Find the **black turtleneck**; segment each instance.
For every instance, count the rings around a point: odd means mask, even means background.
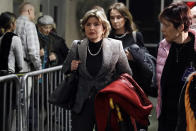
[[[102,61],[103,57],[102,59],[103,54],[102,53],[102,48],[98,55],[92,56],[89,52],[87,48],[87,57],[86,66],[89,73],[94,77],[97,75],[100,69],[102,64]],[[94,43],[89,41],[89,44],[88,44],[90,52],[93,54],[96,54],[99,50],[102,44],[102,40],[96,43]]]

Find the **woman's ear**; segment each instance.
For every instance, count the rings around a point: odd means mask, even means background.
[[[178,29],[181,33],[184,29],[184,24],[181,24],[178,28]]]
[[[28,9],[27,11],[30,16],[31,13],[31,9]]]
[[[10,25],[10,29],[13,31],[14,31],[16,27],[16,23],[14,22],[13,21]]]

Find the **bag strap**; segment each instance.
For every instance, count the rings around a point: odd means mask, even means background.
[[[113,99],[111,98],[109,98],[109,107],[110,107],[107,120],[106,125],[106,127],[105,131],[111,131],[112,127],[111,126],[111,120],[112,112],[114,112],[116,108],[116,111],[115,113],[117,113],[117,115],[119,122],[123,121],[123,120],[120,110],[119,106],[114,104],[113,101]]]
[[[78,49],[79,47],[78,46],[81,42],[82,41],[78,40],[76,50],[76,59],[79,60],[79,54]],[[77,75],[78,73],[78,69],[74,71]]]
[[[116,114],[118,118],[118,122],[119,124],[125,120],[123,119],[121,111],[119,106],[117,106],[119,105],[114,103],[112,98],[109,98],[109,105],[110,109],[108,115],[107,121],[106,123],[106,127],[105,131],[111,131],[112,129],[111,121],[111,117],[113,112],[116,113]],[[134,118],[130,116],[130,120],[133,127],[134,131],[137,131],[137,129],[136,125],[135,120]],[[129,130],[127,126],[125,127],[124,128],[122,126],[119,128],[123,128],[124,129],[119,129],[124,131],[125,129],[126,131]]]
[[[132,34],[134,42],[137,43],[136,31],[132,31]]]
[[[77,43],[76,54],[76,59],[79,59],[79,54],[78,49],[79,47],[77,46],[81,43],[80,39]]]

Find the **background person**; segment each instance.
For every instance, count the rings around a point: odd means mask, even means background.
[[[40,16],[37,21],[37,29],[40,45],[40,55],[42,62],[42,69],[43,69],[57,65],[58,58],[55,51],[54,50],[53,46],[55,42],[55,38],[54,40],[50,35],[50,33],[53,27],[54,21],[52,17],[48,15],[42,15],[44,16]]]
[[[55,42],[53,46],[54,50],[56,53],[56,54],[58,57],[57,65],[62,65],[67,56],[69,49],[67,46],[66,41],[66,40],[58,35],[56,31],[56,25],[54,22],[53,27],[53,28],[50,33],[50,34],[55,40]]]
[[[164,38],[159,44],[158,52],[157,57],[157,75],[158,97],[157,109],[158,123],[158,131],[174,131],[177,125],[177,119],[181,114],[177,111],[179,110],[178,106],[179,100],[182,96],[181,92],[187,76],[192,70],[193,72],[193,66],[195,65],[196,57],[195,50],[196,52],[196,34],[195,30],[190,30],[189,28],[191,24],[191,14],[190,9],[185,3],[181,2],[176,2],[178,3],[173,3],[168,6],[160,13],[159,18],[162,25],[161,31],[162,31]]]
[[[7,70],[7,74],[15,73],[19,73],[23,68],[23,64],[24,60],[23,59],[22,44],[20,39],[17,35],[13,33],[16,27],[16,15],[10,12],[3,12],[0,17],[0,29],[2,30],[2,34],[3,34],[0,38],[0,58],[1,56],[0,70]]]
[[[192,29],[196,29],[196,6],[195,6],[191,8],[192,21],[192,25],[190,26]]]
[[[10,12],[2,12],[0,16],[0,30],[1,28],[2,35],[0,38],[0,56],[1,60],[0,65],[0,76],[6,75],[9,74],[18,73],[22,71],[23,67],[24,60],[23,59],[22,44],[20,38],[15,34],[12,32],[15,30],[16,26],[16,15]],[[16,90],[15,85],[13,85],[12,92],[12,96],[10,96],[10,92],[9,83],[8,84],[6,87],[6,94],[4,94],[5,88],[3,87],[3,83],[1,83],[0,86],[0,97],[1,105],[2,105],[0,109],[0,119],[1,123],[0,126],[0,130],[4,131],[3,126],[4,123],[5,130],[11,129],[12,123],[8,123],[10,119],[13,120],[11,115],[10,117],[9,113],[10,109],[9,109],[10,107],[12,112],[14,111],[12,110],[16,103]],[[6,107],[3,106],[6,105]],[[4,100],[5,97],[5,102]],[[12,100],[9,99],[11,98]],[[9,106],[11,105],[12,107]],[[11,100],[11,104],[10,102]]]
[[[39,43],[38,36],[35,24],[32,22],[35,18],[35,11],[34,7],[31,3],[27,2],[26,2],[22,4],[21,5],[19,11],[20,15],[17,19],[16,23],[16,27],[15,32],[21,39],[23,47],[24,61],[25,59],[24,66],[24,72],[28,72],[30,71],[37,70],[41,69],[40,50],[40,46]]]
[[[40,16],[37,21],[37,27],[38,35],[40,43],[40,55],[42,62],[42,68],[46,68],[59,65],[62,65],[67,55],[69,49],[68,48],[66,44],[64,39],[62,37],[58,36],[55,30],[55,26],[56,26],[52,17],[48,15],[42,15],[44,16]]]
[[[17,19],[16,22],[16,26],[15,33],[21,38],[23,49],[24,61],[24,65],[23,72],[29,72],[42,69],[40,55],[40,46],[38,38],[38,36],[35,24],[33,22],[35,18],[35,11],[34,7],[31,3],[27,2],[25,2],[21,4],[19,10],[20,15]],[[28,85],[26,89],[23,89],[25,102],[25,105],[22,112],[21,113],[24,118],[29,119],[27,116],[29,115],[24,113],[30,112],[29,109],[29,105],[33,105],[31,104],[33,103],[30,104],[30,100],[32,85],[32,77],[29,77],[27,81]],[[40,75],[39,78],[41,77]]]
[[[62,64],[66,57],[68,52],[68,49],[65,43],[65,40],[57,35],[56,32],[52,31],[54,30],[54,21],[52,17],[48,15],[42,15],[44,16],[40,16],[37,20],[37,29],[40,45],[40,55],[42,62],[42,69],[43,69],[59,65],[63,65]],[[43,76],[43,79],[40,79],[40,87],[37,89],[35,89],[35,90],[35,94],[39,91],[36,91],[36,90],[39,90],[40,103],[45,103],[44,106],[44,110],[47,111],[46,102],[47,104],[47,91],[46,84],[48,77],[45,73]],[[42,111],[41,109],[43,105],[40,105],[40,111]],[[40,102],[42,101],[42,98],[44,98],[44,102]],[[43,80],[45,82],[42,84]],[[35,101],[37,101],[36,98]],[[35,117],[37,117],[36,114]],[[45,121],[46,123],[46,118]],[[59,74],[58,72],[57,74]],[[37,108],[36,106],[35,108]],[[49,80],[50,82],[50,79]],[[42,89],[43,88],[45,89]]]
[[[127,58],[124,52],[121,41],[116,40],[107,38],[110,30],[110,25],[103,11],[95,9],[86,12],[81,22],[81,28],[85,35],[84,39],[80,41],[79,40],[80,44],[78,44],[78,41],[73,41],[73,43],[66,59],[63,65],[62,71],[66,74],[74,70],[78,70],[79,76],[78,91],[77,91],[75,103],[72,110],[72,131],[92,131],[96,122],[95,120],[94,105],[94,99],[96,94],[99,90],[104,88],[109,82],[113,81],[116,74],[126,73],[133,74],[128,64]],[[76,53],[78,47],[79,60],[76,60]]]
[[[112,28],[111,32],[109,36],[110,37],[119,40],[121,40],[128,59],[129,60],[129,64],[133,72],[133,77],[142,88],[148,96],[156,97],[157,95],[157,88],[152,85],[156,85],[155,82],[153,84],[151,79],[156,80],[156,78],[152,76],[155,75],[155,72],[152,72],[147,64],[144,62],[146,58],[145,54],[147,50],[144,46],[144,42],[142,33],[138,31],[134,22],[133,19],[132,15],[128,8],[122,3],[121,2],[119,3],[115,3],[110,6],[107,15],[108,13],[108,18],[111,24]],[[147,127],[140,126],[138,122],[137,124],[137,128],[142,130],[143,129],[147,130]],[[156,119],[156,114],[154,110],[154,114],[151,114],[150,120],[153,121],[153,119]],[[151,101],[156,101],[156,99],[151,97]],[[153,122],[153,126],[156,125]],[[134,47],[137,46],[136,48]],[[154,69],[155,71],[155,66]]]
[[[144,48],[143,35],[142,36],[141,32],[138,32],[133,21],[133,19],[131,13],[130,13],[128,8],[122,3],[113,3],[115,4],[111,5],[108,11],[108,18],[110,21],[112,28],[111,32],[109,36],[110,37],[119,40],[121,40],[128,59],[129,60],[129,64],[133,71],[133,77],[147,94],[149,95],[148,90],[150,86],[152,77],[152,72],[151,72],[146,64],[144,64],[145,55],[143,51],[139,49]],[[135,34],[136,38],[136,42],[134,39],[133,32],[137,34]],[[139,46],[137,49],[132,48],[136,46],[135,45],[136,43],[138,47]]]

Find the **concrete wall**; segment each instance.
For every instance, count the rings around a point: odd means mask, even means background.
[[[40,0],[13,0],[12,4],[13,2],[13,11],[18,17],[19,15],[19,6],[24,2],[29,2],[33,4],[35,8],[36,15],[36,19],[39,15],[39,10]]]
[[[65,5],[66,9],[65,7],[65,15],[66,17],[64,23],[65,21],[64,25],[65,23],[65,36],[68,47],[69,45],[69,48],[73,40],[78,39],[80,39],[79,28],[78,21],[80,20],[78,20],[76,15],[77,5],[76,7],[77,3],[77,0],[66,0]]]
[[[80,30],[79,21],[87,10],[91,8],[92,8],[93,5],[99,5],[105,7],[106,7],[115,1],[116,0],[99,1],[101,0],[61,0],[40,0],[40,2],[42,6],[42,14],[48,14],[54,17],[54,8],[55,6],[58,7],[57,13],[58,11],[57,22],[57,34],[66,39],[66,44],[67,42],[68,47],[70,47],[73,40],[82,38]]]
[[[106,9],[114,2],[116,1],[114,0],[106,0],[108,1],[100,0],[66,0],[65,5],[65,17],[66,15],[65,22],[65,37],[68,45],[69,47],[73,40],[78,39],[82,39],[82,35],[80,29],[80,19],[82,18],[86,11],[87,11],[93,7],[93,6],[98,5]]]
[[[14,0],[1,0],[0,3],[0,13],[5,12],[3,11],[8,11],[12,12],[13,10],[13,4],[9,4],[14,2],[12,1]]]
[[[42,9],[40,15],[50,15],[55,19],[57,32],[58,35],[66,39],[65,35],[66,17],[66,8],[67,10],[66,4],[66,0],[40,0],[40,5],[41,3]],[[56,19],[55,16],[55,9],[56,11]]]
[[[54,8],[57,8],[57,17],[56,21],[57,31],[58,35],[59,35],[64,38],[65,38],[66,42],[68,47],[70,47],[72,42],[74,39],[78,39],[80,38],[79,33],[78,22],[76,14],[77,4],[78,0],[40,0],[40,4],[42,5],[42,14],[46,14],[51,15],[54,19],[55,14],[54,13]]]

